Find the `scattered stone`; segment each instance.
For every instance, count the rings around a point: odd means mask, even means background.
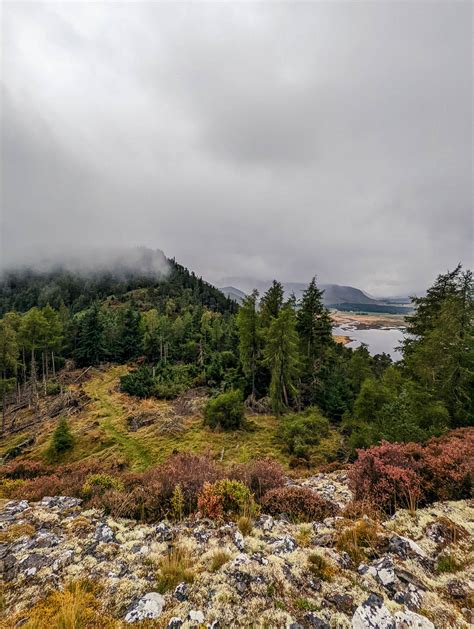
[[[178,601],[183,602],[187,600],[188,598],[189,591],[189,587],[187,583],[183,582],[182,582],[175,588],[174,592],[174,596]]]
[[[394,535],[389,539],[388,546],[388,550],[393,553],[403,558],[407,558],[408,556],[412,555],[424,558],[428,558],[426,554],[421,547],[412,540],[406,537],[398,535]]]
[[[237,530],[234,534],[233,540],[236,547],[242,552],[243,552],[245,547],[244,538],[241,532]]]
[[[274,545],[274,551],[276,554],[281,553],[289,553],[295,551],[298,545],[295,539],[289,535],[285,535],[286,537],[277,539]]]
[[[115,536],[111,528],[107,524],[101,523],[98,524],[94,534],[94,539],[99,542],[109,543],[116,542]]]
[[[339,611],[346,614],[353,614],[355,607],[353,597],[348,594],[333,593],[335,594],[330,594],[325,597],[325,600],[333,604],[336,608]]]
[[[316,616],[314,612],[310,612],[305,615],[304,620],[308,627],[318,629],[330,629],[330,625]]]
[[[167,628],[168,629],[178,629],[182,626],[183,622],[181,618],[177,617],[172,617],[168,623]]]
[[[396,612],[394,616],[396,629],[435,629],[435,625],[431,621],[425,617],[415,613],[412,611],[405,610]]]
[[[156,592],[149,592],[136,601],[129,610],[125,617],[125,622],[130,623],[139,622],[145,620],[158,618],[161,614],[164,606],[164,599],[162,595]]]
[[[367,573],[374,577],[385,587],[392,587],[396,581],[396,576],[393,561],[388,555],[371,564],[367,569]]]
[[[188,615],[188,619],[193,622],[196,622],[200,624],[204,623],[204,615],[202,611],[200,610],[191,610]]]
[[[352,629],[395,629],[395,622],[390,612],[384,604],[382,598],[373,592],[356,610],[352,618]]]

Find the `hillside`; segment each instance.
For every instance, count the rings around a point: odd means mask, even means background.
[[[7,270],[0,276],[0,315],[13,310],[24,312],[35,306],[42,307],[48,304],[57,309],[64,305],[76,313],[97,300],[101,301],[110,298],[119,302],[125,302],[133,297],[142,303],[143,307],[163,307],[167,299],[178,299],[184,303],[197,304],[221,312],[234,312],[236,308],[235,304],[216,288],[172,259],[167,259],[161,251],[142,248],[136,250],[128,250],[120,256],[120,262],[114,265],[107,263],[91,268],[73,260],[68,263],[33,266]]]

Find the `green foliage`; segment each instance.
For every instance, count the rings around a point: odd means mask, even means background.
[[[237,519],[244,515],[251,518],[259,514],[259,509],[249,488],[240,481],[225,479],[214,482],[213,484],[206,482],[198,499],[198,509],[203,515],[212,519]]]
[[[120,385],[121,391],[130,395],[142,398],[151,397],[155,385],[155,381],[152,374],[152,370],[148,367],[143,367],[120,377]]]
[[[178,483],[175,487],[171,499],[171,510],[173,518],[178,521],[182,520],[185,510],[185,498],[184,493],[180,484]]]
[[[322,437],[326,437],[329,433],[329,423],[327,419],[323,417],[318,409],[314,407],[310,407],[304,411],[305,412],[289,414],[282,417],[279,435],[286,450],[292,455],[299,458],[308,458],[310,453],[311,446],[317,445]]]
[[[221,394],[216,397],[209,400],[204,410],[204,423],[214,429],[229,430],[237,430],[243,427],[245,419],[244,408],[241,391],[236,390],[232,390]]]
[[[250,382],[252,395],[256,395],[256,376],[261,356],[261,350],[262,340],[257,305],[258,292],[254,291],[251,295],[244,299],[237,316],[237,323],[239,334],[239,345],[240,359],[243,372]]]
[[[53,433],[51,443],[47,453],[47,458],[51,461],[55,461],[65,453],[74,447],[74,438],[71,432],[66,418],[62,417],[59,422]]]
[[[298,336],[296,330],[296,319],[292,305],[288,303],[282,307],[277,317],[272,319],[266,337],[266,344],[264,350],[265,363],[271,371],[270,396],[275,414],[280,416],[284,410],[289,407],[291,396],[295,395],[297,390],[295,384],[299,364],[298,347]]]
[[[89,309],[79,314],[76,320],[77,329],[76,344],[74,355],[79,365],[87,366],[99,364],[105,357],[104,323],[102,314],[98,303],[94,303]]]
[[[122,481],[107,474],[98,473],[96,474],[92,474],[87,477],[82,487],[81,493],[86,499],[90,499],[92,496],[101,495],[106,491],[112,489],[118,491],[123,491],[124,487]]]

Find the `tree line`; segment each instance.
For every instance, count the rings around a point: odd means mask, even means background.
[[[25,312],[8,311],[0,321],[0,368],[3,415],[2,432],[5,428],[5,414],[8,404],[23,398],[36,408],[39,394],[47,394],[66,359],[73,359],[78,366],[86,367],[108,361],[120,363],[139,361],[140,365],[123,385],[130,393],[172,398],[188,387],[204,385],[216,392],[239,390],[249,406],[268,406],[278,416],[316,406],[333,422],[339,422],[352,448],[366,446],[384,439],[391,441],[423,440],[448,428],[472,424],[473,370],[474,353],[472,273],[459,267],[440,276],[424,297],[415,298],[415,312],[407,319],[408,333],[403,343],[403,359],[395,365],[387,354],[371,356],[365,346],[352,350],[334,341],[330,314],[323,304],[323,294],[313,278],[299,302],[293,296],[286,300],[282,284],[276,281],[261,298],[257,291],[245,298],[241,306],[226,307],[226,298],[203,303],[198,281],[193,288],[181,285],[181,289],[134,288],[119,299],[112,292],[77,311],[77,301],[42,306],[34,305]]]

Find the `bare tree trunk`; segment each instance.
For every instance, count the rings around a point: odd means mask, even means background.
[[[55,361],[54,351],[51,352],[52,364],[53,377],[54,379],[56,378],[56,374]]]
[[[45,354],[43,350],[42,355],[42,377],[44,394],[46,395],[47,388],[46,385],[46,377],[45,358]]]
[[[6,412],[6,374],[4,370],[3,375],[2,397],[2,418],[1,433],[3,436],[5,428]]]

